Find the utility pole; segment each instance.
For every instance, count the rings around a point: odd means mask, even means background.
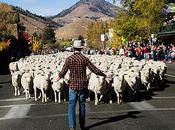
[[[15,17],[16,15],[16,20],[14,26],[15,24],[16,30],[16,37],[18,40],[19,36],[19,26],[20,18],[19,13],[16,12]]]

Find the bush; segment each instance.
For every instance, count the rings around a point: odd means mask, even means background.
[[[10,46],[10,40],[6,40],[8,41],[4,41],[0,42],[0,51],[2,51],[7,50]]]
[[[41,51],[42,47],[41,42],[39,39],[38,41],[36,37],[33,37],[32,40],[31,45],[32,43],[32,52],[36,53],[40,51]]]
[[[56,46],[57,44],[58,48],[65,48],[71,46],[72,42],[72,40],[65,40],[64,39],[56,41]]]

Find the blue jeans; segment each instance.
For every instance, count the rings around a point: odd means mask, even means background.
[[[81,90],[77,91],[73,90],[69,87],[69,109],[68,116],[69,124],[69,128],[75,128],[76,124],[76,110],[75,112],[77,100],[79,101],[79,124],[81,129],[84,129],[85,127],[85,100],[86,102],[85,94],[85,90]]]

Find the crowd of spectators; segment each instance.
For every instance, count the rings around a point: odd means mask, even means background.
[[[101,55],[105,54],[106,55],[117,55],[129,57],[136,57],[137,60],[141,60],[144,59],[149,60],[151,59],[155,61],[161,61],[170,63],[175,62],[175,45],[173,44],[168,44],[170,45],[164,44],[157,44],[159,43],[154,44],[146,43],[148,44],[137,42],[129,42],[126,44],[122,45],[117,49],[108,49],[102,50],[88,49],[86,48],[83,52],[84,54],[93,55],[97,55],[95,54]]]
[[[138,43],[132,42],[134,43],[129,43],[126,45],[121,46],[119,50],[119,55],[124,55],[130,57],[137,57],[135,58],[139,60],[143,59],[150,60],[148,59],[153,59],[155,61],[161,61],[168,62],[170,63],[175,61],[175,45],[173,44],[168,45],[160,44],[153,45],[151,44],[145,44],[137,42]]]

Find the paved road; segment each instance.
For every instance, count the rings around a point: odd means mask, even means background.
[[[116,104],[102,104],[95,106],[93,101],[87,103],[87,122],[86,124],[89,130],[175,130],[175,76],[175,64],[168,64],[168,70],[166,78],[166,84],[158,91],[154,91],[151,99],[144,95],[142,100],[138,102],[131,102],[120,105]],[[68,101],[60,104],[52,102],[45,103],[41,103],[41,101],[35,102],[33,98],[29,100],[24,100],[24,95],[17,97],[13,97],[13,87],[11,86],[10,75],[0,75],[0,130],[68,130],[67,123],[67,115]],[[77,122],[78,120],[78,114],[77,116]]]

